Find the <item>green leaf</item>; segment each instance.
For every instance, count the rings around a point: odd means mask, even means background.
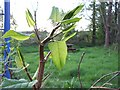
[[[55,22],[58,22],[62,20],[62,16],[61,13],[57,7],[53,6],[52,9],[52,11],[49,19],[52,19],[54,23]]]
[[[35,26],[35,22],[31,13],[28,8],[26,11],[26,19],[29,27],[32,27],[30,26],[34,27]]]
[[[24,64],[25,64],[23,55],[22,54],[18,46],[17,49],[17,54],[18,54],[15,59],[16,64],[18,68],[24,68]]]
[[[24,82],[27,82],[27,80],[23,79],[15,80],[17,79],[10,79],[4,78],[4,81],[1,83],[2,87],[10,86],[11,85]]]
[[[63,41],[55,41],[57,42],[52,42],[48,44],[49,49],[50,49],[53,62],[58,69],[61,70],[63,66],[64,66],[66,62],[67,52],[67,47],[65,42]]]
[[[76,32],[67,37],[65,37],[61,40],[65,41],[69,40],[71,38],[76,35]]]
[[[37,80],[31,81],[33,82],[28,82],[27,80],[23,79],[18,80],[14,79],[5,79],[1,84],[2,88],[32,88],[33,85],[37,83]]]
[[[23,68],[23,62],[18,55],[16,55],[15,60],[17,68]]]
[[[74,18],[70,19],[67,19],[62,21],[61,23],[64,24],[68,24],[77,22],[82,18]]]
[[[30,35],[34,36],[32,35],[34,34],[28,35],[30,36],[22,34],[17,32],[13,30],[10,30],[8,31],[1,37],[6,38],[10,37],[17,40],[26,40],[30,38],[32,36]]]
[[[17,73],[25,69],[17,68],[10,68],[8,69],[12,70],[13,73]]]
[[[77,25],[73,24],[69,26],[63,30],[63,33],[67,33],[75,28],[76,26]]]
[[[81,4],[69,12],[64,16],[63,20],[69,19],[73,17],[80,12],[80,11],[83,7],[84,5]]]
[[[31,33],[29,36],[32,38],[34,38],[35,37],[35,33]]]

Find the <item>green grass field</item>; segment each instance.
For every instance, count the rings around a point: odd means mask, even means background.
[[[118,56],[117,51],[116,51],[111,48],[107,49],[102,46],[98,46],[100,47],[94,47],[78,48],[78,51],[74,52],[69,52],[68,55],[66,64],[62,70],[60,71],[57,69],[56,69],[54,65],[50,59],[48,60],[46,65],[45,68],[45,75],[50,74],[51,74],[49,78],[44,82],[44,86],[43,87],[55,88],[64,87],[69,87],[67,86],[79,88],[80,86],[79,81],[77,75],[78,75],[77,72],[78,64],[82,53],[85,52],[85,56],[84,56],[82,64],[81,62],[81,67],[80,71],[81,73],[81,77],[82,83],[84,88],[88,88],[98,79],[105,74],[119,70],[118,69]],[[39,60],[38,47],[36,46],[28,46],[26,47],[21,47],[21,49],[22,51],[26,62],[30,64],[28,68],[32,76],[34,74],[38,66]],[[107,85],[110,87],[117,87],[118,83],[117,78],[111,82],[114,85]],[[99,85],[104,84],[102,83],[109,79],[107,78],[105,78]],[[19,76],[23,76],[27,78],[25,74],[19,74]],[[71,82],[71,86],[69,85]]]

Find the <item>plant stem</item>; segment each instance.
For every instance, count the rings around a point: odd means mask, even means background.
[[[22,58],[23,65],[25,72],[27,75],[30,81],[32,81],[32,77],[31,77],[25,64],[25,62]],[[21,53],[21,55],[22,55],[22,54]]]
[[[44,39],[41,43],[44,45],[45,44],[49,41],[50,41],[52,36],[53,36],[55,32],[61,25],[62,24],[57,24],[59,25],[55,27],[49,35],[49,36]]]
[[[45,59],[45,63],[47,61],[51,53],[51,52],[50,50],[44,59]]]
[[[80,84],[81,89],[83,87],[80,77],[80,66],[82,62],[83,58],[85,54],[85,52],[83,52],[81,56],[80,61],[78,67],[78,76]]]
[[[37,11],[34,11],[35,24],[34,29],[36,35],[38,40],[39,43],[40,41],[40,39],[37,27],[37,23],[36,16]]]
[[[33,81],[31,76],[30,75],[26,66],[25,67],[25,63],[23,59],[23,65],[25,69],[24,69],[30,81]],[[33,90],[36,90],[36,86],[34,84],[33,86]]]
[[[44,46],[40,44],[39,48],[40,52],[39,50],[40,59],[38,71],[38,78],[37,76],[38,81],[37,85],[37,89],[41,88],[43,76],[44,74],[44,68],[45,64],[44,55]]]
[[[37,81],[38,79],[37,88],[39,90],[39,87],[40,89],[42,85],[42,81],[44,73],[44,68],[46,60],[50,54],[49,52],[48,55],[48,56],[44,58],[44,47],[46,43],[50,41],[52,36],[53,36],[55,32],[61,25],[59,23],[52,31],[49,35],[49,36],[44,39],[44,40],[39,43],[39,53],[40,59],[38,71]],[[37,33],[38,35],[38,32]]]

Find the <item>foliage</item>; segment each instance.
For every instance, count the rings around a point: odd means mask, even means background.
[[[56,7],[54,6],[53,5],[51,14],[49,18],[50,19],[54,22],[58,22],[61,21],[64,16],[63,10],[61,13],[60,10]]]
[[[63,41],[55,41],[57,42],[52,42],[48,44],[49,49],[50,49],[53,61],[57,68],[61,70],[64,65],[65,65],[66,61],[67,51],[67,47],[65,42]],[[64,51],[64,52],[63,53],[63,51]],[[56,52],[57,52],[57,53],[56,54]]]
[[[96,31],[95,35],[96,33],[96,44],[102,44],[106,42],[106,44],[110,44],[108,46],[111,44],[118,43],[116,42],[118,33],[118,27],[117,29],[118,22],[116,22],[120,20],[118,20],[119,16],[116,14],[120,11],[118,10],[119,8],[119,4],[117,3],[120,3],[116,1],[114,2],[100,2],[100,1],[97,3],[93,3],[93,2],[90,4],[89,5],[88,10],[94,11],[95,9],[95,12],[90,16],[89,17],[90,21],[91,19],[91,25],[93,25],[92,20],[93,22],[93,18],[92,18],[94,15],[95,19],[94,17],[95,21]],[[93,31],[93,27],[88,28]],[[92,9],[92,8],[94,5],[95,7]],[[105,32],[108,30],[108,33]],[[108,39],[108,40],[106,39],[107,37]]]
[[[73,18],[68,20],[64,20],[60,23],[67,24],[74,23],[79,21],[81,18]]]
[[[26,40],[33,36],[34,36],[34,34],[28,35],[30,36],[22,34],[14,31],[15,30],[9,30],[9,31],[5,33],[5,34],[1,37],[6,38],[10,37],[17,40]]]
[[[15,60],[17,68],[23,68],[22,71],[23,69],[31,82],[27,82],[15,84],[16,83],[10,83],[10,86],[6,87],[8,88],[17,87],[17,88],[33,86],[34,90],[35,88],[39,88],[38,89],[42,87],[43,78],[44,74],[44,67],[47,60],[50,55],[51,54],[53,62],[58,69],[61,70],[65,64],[66,62],[67,52],[67,48],[66,41],[74,36],[76,33],[71,34],[71,35],[66,37],[64,34],[69,33],[67,32],[71,31],[71,28],[75,27],[74,25],[67,29],[67,28],[60,32],[56,34],[55,32],[57,31],[59,27],[62,27],[62,25],[69,25],[74,24],[80,20],[82,18],[75,17],[80,11],[82,9],[83,5],[79,5],[74,9],[72,10],[63,17],[63,19],[56,20],[59,19],[56,17],[55,16],[60,13],[59,12],[58,9],[54,7],[52,12],[51,19],[54,19],[54,21],[58,22],[57,26],[53,29],[49,35],[41,41],[36,24],[35,20],[34,20],[32,15],[28,8],[26,11],[26,19],[29,26],[34,28],[35,34],[27,35],[22,34],[13,30],[10,30],[3,35],[3,38],[7,38],[11,37],[13,39],[20,41],[24,41],[36,35],[39,47],[40,62],[38,67],[34,75],[33,78],[38,80],[33,80],[33,79],[29,73],[25,62],[24,59],[24,57],[18,46],[16,49],[16,55]],[[44,47],[47,43],[50,50],[50,54],[49,52],[45,57],[44,52]],[[54,40],[52,39],[60,35],[62,32],[64,36],[64,39],[59,41]],[[3,85],[8,81],[4,80],[3,83]],[[12,71],[15,68],[11,68]],[[34,76],[38,76],[35,78]],[[11,78],[10,82],[12,80]],[[13,82],[15,82],[14,79]],[[61,18],[60,16],[58,17]],[[63,52],[64,50],[64,54]]]
[[[35,80],[31,82],[26,81],[28,80],[23,79],[17,80],[13,79],[9,79],[5,78],[3,82],[1,84],[2,88],[32,88],[32,86],[38,81],[36,80]]]
[[[63,20],[69,19],[73,17],[80,12],[80,11],[83,7],[85,5],[80,4],[82,5],[77,6],[77,7],[70,11],[64,16]]]
[[[29,26],[31,27],[35,25],[35,23],[33,19],[33,17],[28,8],[26,11],[26,19]]]

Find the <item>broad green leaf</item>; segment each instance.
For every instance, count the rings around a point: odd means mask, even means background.
[[[61,40],[65,41],[69,40],[71,38],[76,35],[76,32],[67,37],[65,37]]]
[[[10,79],[4,78],[4,81],[1,83],[2,87],[10,86],[11,85],[19,83],[23,83],[28,82],[27,80],[23,79],[15,80],[17,79]]]
[[[37,82],[37,80],[35,80],[31,82],[21,83],[17,83],[19,84],[11,85],[3,88],[32,88],[34,84],[35,85]]]
[[[23,62],[18,55],[16,55],[15,60],[17,68],[23,68]]]
[[[57,7],[53,6],[52,9],[52,11],[49,19],[53,20],[54,22],[58,22],[62,20],[62,17],[61,13]]]
[[[77,22],[82,18],[74,18],[70,19],[67,19],[62,21],[61,23],[64,24],[68,24]]]
[[[10,37],[17,40],[26,40],[30,38],[32,36],[30,35],[34,36],[32,35],[34,34],[28,35],[30,36],[22,34],[17,32],[13,30],[10,30],[8,31],[1,37],[6,38]]]
[[[17,55],[15,59],[17,67],[20,68],[26,68],[24,67],[25,61],[24,63],[24,58],[19,48],[20,47],[17,47],[17,51],[18,57]]]
[[[69,19],[73,17],[80,12],[80,11],[83,7],[84,5],[81,4],[75,8],[67,13],[64,17],[63,20]]]
[[[73,24],[63,30],[63,33],[67,33],[75,28],[76,26],[77,25]]]
[[[65,40],[65,41],[71,38],[73,36],[71,35],[67,37],[66,37],[68,33],[69,33],[72,29],[73,31],[76,26],[77,25],[73,24],[69,26],[63,30],[63,34],[64,34],[61,40]],[[73,35],[74,35],[74,34],[73,33]]]
[[[57,42],[52,42],[48,44],[49,49],[50,49],[53,62],[58,69],[61,70],[63,66],[64,66],[66,62],[67,52],[67,47],[65,42],[63,41],[55,41]]]
[[[32,27],[30,26],[34,27],[35,26],[35,22],[31,13],[28,8],[26,11],[26,19],[29,27]]]
[[[2,88],[32,88],[33,85],[37,83],[37,80],[31,81],[33,82],[28,82],[27,80],[23,79],[18,80],[14,79],[5,79],[1,84]]]

